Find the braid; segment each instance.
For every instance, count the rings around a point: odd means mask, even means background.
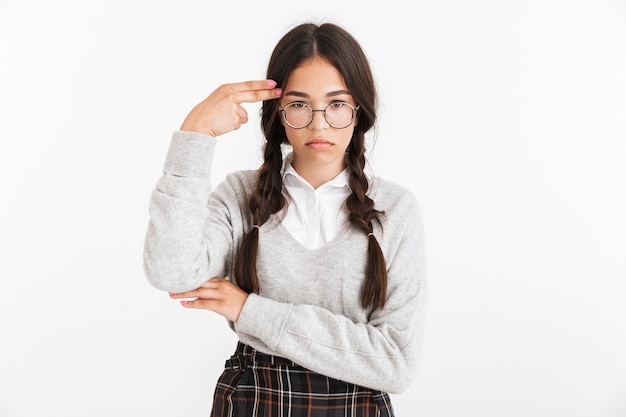
[[[352,192],[345,202],[350,213],[348,218],[351,224],[368,235],[368,252],[365,281],[361,289],[360,300],[362,308],[383,308],[386,300],[387,282],[386,262],[378,241],[373,233],[373,222],[380,224],[380,216],[384,213],[374,208],[374,202],[366,193],[370,185],[364,172],[365,160],[363,141],[353,140],[351,149],[346,156],[346,161],[349,171],[350,185]],[[360,143],[360,146],[353,146]]]
[[[249,209],[252,214],[254,227],[248,233],[244,234],[235,262],[234,271],[235,280],[239,287],[249,293],[258,293],[260,289],[256,266],[258,247],[259,227],[265,223],[271,215],[282,209],[287,202],[282,194],[282,181],[280,173],[282,162],[282,155],[279,141],[272,143],[269,141],[265,143],[264,162],[258,170],[258,179],[255,190],[249,197]]]

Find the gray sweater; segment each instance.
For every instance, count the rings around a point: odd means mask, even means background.
[[[279,216],[272,217],[260,230],[258,258],[259,294],[250,294],[236,323],[228,322],[240,341],[266,353],[285,357],[313,371],[338,379],[390,393],[399,393],[407,388],[415,375],[423,333],[426,303],[426,288],[422,221],[420,209],[414,196],[404,188],[380,178],[370,180],[369,196],[374,200],[377,209],[385,211],[381,228],[376,227],[374,233],[381,246],[387,263],[388,283],[386,306],[381,311],[360,308],[359,295],[366,263],[368,236],[346,224],[329,243],[316,250],[305,249],[281,224]],[[217,140],[213,137],[177,130],[173,135],[162,176],[151,196],[150,217],[145,243],[144,270],[151,285],[166,291],[179,292],[195,289],[212,277],[231,277],[236,252],[243,234],[253,226],[246,201],[255,181],[255,170],[230,173],[214,190],[209,178]]]

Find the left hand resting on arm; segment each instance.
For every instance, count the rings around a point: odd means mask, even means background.
[[[180,304],[187,308],[204,309],[216,312],[231,321],[236,323],[245,302],[247,300],[248,294],[225,278],[219,278],[215,277],[210,279],[200,287],[194,290],[181,293],[169,293],[170,297],[174,299],[183,299]]]

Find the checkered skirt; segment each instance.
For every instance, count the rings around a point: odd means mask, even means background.
[[[248,346],[239,342],[235,353],[226,363],[225,369],[218,381],[215,391],[211,417],[393,417],[394,413],[388,394],[327,377],[308,370],[284,358],[264,354]]]

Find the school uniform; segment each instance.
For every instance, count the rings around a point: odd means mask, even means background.
[[[415,375],[421,344],[426,303],[426,286],[421,212],[414,196],[403,187],[378,177],[371,177],[368,194],[384,214],[381,227],[375,225],[374,234],[384,254],[388,270],[387,301],[384,309],[362,309],[359,298],[367,261],[368,236],[346,222],[345,197],[350,193],[346,172],[314,191],[291,167],[287,156],[283,170],[284,193],[290,204],[260,227],[257,263],[260,292],[248,296],[236,323],[227,322],[240,339],[234,355],[228,360],[214,392],[213,416],[394,416],[388,393],[403,393]],[[247,206],[247,196],[254,187],[256,171],[234,171],[213,190],[210,175],[216,144],[215,138],[195,133],[176,131],[173,136],[162,177],[158,181],[150,201],[150,221],[145,243],[144,266],[147,278],[156,287],[173,293],[196,289],[211,277],[232,277],[234,259],[243,235],[254,226]]]

